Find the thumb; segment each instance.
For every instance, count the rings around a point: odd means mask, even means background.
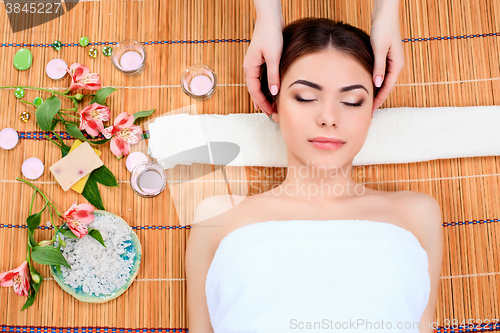
[[[266,61],[266,62],[268,77],[269,90],[273,96],[277,94],[279,90],[280,86],[279,69],[279,62],[276,60],[269,60],[271,61]]]
[[[381,87],[384,78],[386,67],[386,60],[387,52],[383,52],[377,51],[379,52],[374,53],[374,58],[375,56],[374,62],[373,77],[374,83],[376,87]]]

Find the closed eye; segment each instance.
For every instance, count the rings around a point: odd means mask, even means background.
[[[363,104],[364,100],[361,101],[357,103],[352,103],[344,102],[344,104],[350,107],[359,107]],[[295,99],[300,102],[302,103],[315,101],[317,99],[303,99],[298,96],[295,96]]]
[[[300,98],[299,96],[295,96],[295,99],[300,102],[309,102],[314,101],[314,99],[310,100]]]
[[[348,105],[346,106],[354,107],[358,107],[362,105],[363,101],[361,101],[357,103],[350,103],[344,102],[344,104]]]

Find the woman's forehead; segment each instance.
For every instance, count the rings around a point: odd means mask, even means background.
[[[326,50],[317,53],[313,53],[302,56],[291,64],[282,80],[286,88],[296,80],[302,79],[316,83],[323,86],[332,86],[343,85],[348,81],[352,81],[371,82],[371,74],[357,61],[350,56],[338,51],[332,50]],[[344,82],[336,82],[335,79],[340,79]]]

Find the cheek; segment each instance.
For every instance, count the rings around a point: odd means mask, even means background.
[[[280,104],[278,109],[279,125],[281,133],[285,141],[291,143],[299,139],[298,138],[303,136],[304,126],[304,114],[302,109],[295,103],[287,101],[282,101]]]
[[[347,132],[351,133],[351,137],[357,141],[359,140],[360,144],[364,144],[371,124],[371,113],[367,116],[366,112],[365,114],[361,114],[357,115],[351,119],[347,123],[349,124]]]

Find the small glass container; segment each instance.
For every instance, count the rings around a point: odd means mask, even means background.
[[[165,169],[160,165],[153,161],[145,161],[137,164],[131,172],[130,183],[132,190],[138,195],[145,198],[151,198],[157,196],[165,189],[167,182],[167,177]]]
[[[124,74],[128,76],[136,76],[140,74],[144,69],[146,61],[147,55],[146,51],[143,45],[138,41],[129,39],[120,42],[116,44],[113,48],[111,56],[114,67]]]
[[[212,68],[206,65],[202,64],[194,64],[183,71],[181,78],[181,88],[183,92],[192,98],[198,100],[205,100],[209,99],[213,95],[217,82],[217,78],[216,74]]]

